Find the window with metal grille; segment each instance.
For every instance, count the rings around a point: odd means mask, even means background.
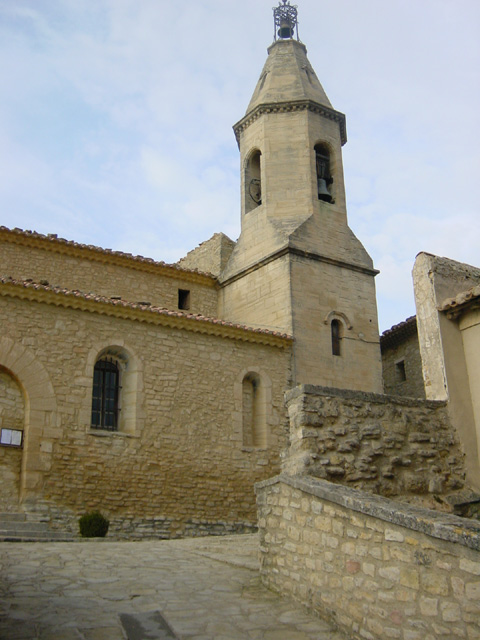
[[[117,363],[112,358],[103,358],[95,363],[94,372],[92,403],[92,413],[91,424],[92,428],[114,431],[118,430],[118,413],[119,409],[118,405],[119,391],[119,369]]]

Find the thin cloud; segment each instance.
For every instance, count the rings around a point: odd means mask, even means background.
[[[243,116],[273,37],[272,1],[245,0],[240,13],[235,4],[218,0],[170,2],[163,0],[43,0],[18,0],[0,5],[0,81],[5,93],[0,108],[0,186],[1,224],[51,232],[84,242],[173,261],[219,230],[235,238],[239,230],[239,156],[231,126]],[[478,81],[480,6],[476,0],[424,0],[420,3],[345,0],[319,5],[317,0],[303,0],[299,7],[300,37],[307,44],[309,58],[335,108],[347,114],[349,142],[343,152],[350,224],[382,272],[377,279],[381,324],[400,321],[413,311],[410,272],[416,252],[426,250],[469,262],[478,261],[478,151],[480,139],[477,115],[480,104]]]

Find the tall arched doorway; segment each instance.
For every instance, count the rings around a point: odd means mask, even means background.
[[[22,390],[17,380],[11,372],[0,366],[0,511],[7,512],[16,510],[19,502],[23,447],[23,439],[25,423],[25,402]]]

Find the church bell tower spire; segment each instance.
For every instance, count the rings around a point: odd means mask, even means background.
[[[287,332],[295,336],[292,382],[382,392],[382,379],[374,279],[376,272],[370,257],[348,226],[342,160],[342,147],[346,142],[346,117],[333,108],[307,56],[307,48],[298,38],[298,9],[287,0],[282,0],[274,10],[274,41],[268,49],[268,56],[244,117],[233,127],[240,150],[241,184],[241,234],[227,266],[221,276],[223,316],[230,320]]]

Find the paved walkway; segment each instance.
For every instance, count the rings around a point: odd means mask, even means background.
[[[257,568],[257,535],[247,535],[164,541],[116,542],[101,541],[38,543],[0,543],[0,640],[123,640],[127,637],[119,618],[120,614],[139,614],[158,611],[182,640],[345,640],[343,635],[332,630],[326,623],[304,611],[300,606],[269,591],[260,584]],[[168,635],[148,634],[138,638],[155,640],[172,637]]]

